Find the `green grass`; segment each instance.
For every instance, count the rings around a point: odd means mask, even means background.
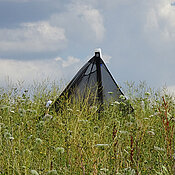
[[[134,114],[128,114],[118,110],[119,104],[113,101],[109,106],[104,106],[104,112],[102,112],[99,120],[99,114],[95,104],[90,107],[85,102],[81,102],[72,104],[67,100],[65,109],[57,114],[51,111],[46,116],[42,115],[48,112],[46,108],[46,103],[49,99],[53,101],[57,98],[60,92],[59,88],[53,83],[44,83],[36,84],[27,90],[20,86],[14,86],[7,89],[0,88],[0,174],[8,175],[49,174],[86,174],[101,175],[110,174],[126,175],[141,174],[145,175],[152,174],[167,175],[175,173],[175,106],[174,97],[166,94],[166,91],[154,91],[142,83],[136,87],[133,83],[127,85],[127,90],[130,102],[134,108]]]

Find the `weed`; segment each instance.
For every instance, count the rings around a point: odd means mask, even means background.
[[[49,84],[48,82],[36,84],[26,89],[22,87],[14,86],[7,89],[1,89],[0,94],[0,174],[5,174],[9,175],[14,174],[71,174],[144,174],[173,174],[175,170],[174,147],[175,136],[174,132],[175,118],[175,105],[173,97],[153,90],[149,88],[143,83],[135,88],[133,83],[129,85],[130,90],[128,94],[129,101],[134,108],[134,112],[129,114],[119,109],[121,105],[127,105],[114,100],[108,105],[103,105],[103,110],[99,114],[98,106],[95,102],[89,106],[86,100],[77,102],[69,100],[64,101],[65,108],[57,112],[49,111],[49,105],[56,100],[60,92],[59,88],[53,83]]]

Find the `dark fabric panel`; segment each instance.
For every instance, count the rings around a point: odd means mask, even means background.
[[[85,64],[78,72],[71,81],[68,85],[65,90],[71,88],[71,87],[76,85],[77,83],[77,82],[81,81],[82,78],[89,67],[90,67],[91,63],[89,63],[89,62]]]
[[[64,106],[63,102],[64,104],[65,99],[69,98],[73,98],[74,97],[70,97],[74,92],[76,86],[77,88],[77,86],[81,81],[84,76],[85,73],[91,64],[90,60],[89,62],[86,63],[78,72],[70,82],[64,90],[60,95],[57,100],[56,100],[52,106],[52,109],[53,107],[55,111],[57,112]]]
[[[119,86],[117,85],[112,77],[112,76],[108,71],[105,65],[103,64],[101,64],[101,70],[102,78],[103,94],[104,101],[108,101],[115,100],[120,101],[120,95],[124,95],[123,94],[119,88]]]
[[[93,72],[89,72],[89,74],[85,76],[83,76],[81,80],[75,87],[71,96],[71,98],[80,99],[84,98],[84,99],[88,97],[90,98],[89,101],[93,101],[93,99],[91,99],[96,97],[97,81],[96,77],[97,77],[96,73],[98,72],[95,71]]]
[[[92,67],[94,68],[92,69],[93,71],[95,66],[93,66],[94,64],[95,57],[92,58],[77,72],[77,73],[65,89],[62,94],[65,92],[66,92],[71,88],[78,85],[81,80],[82,80],[83,76],[89,73]]]

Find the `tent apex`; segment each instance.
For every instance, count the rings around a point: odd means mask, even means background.
[[[96,50],[95,48],[95,56],[98,57],[102,57],[101,50],[101,48],[97,48]]]

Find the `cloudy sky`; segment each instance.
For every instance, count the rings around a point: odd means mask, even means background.
[[[0,0],[0,84],[3,85],[8,77],[15,82],[19,80],[25,80],[25,82],[30,83],[34,80],[41,80],[48,78],[58,80],[62,79],[68,82],[75,74],[84,63],[93,56],[95,48],[101,48],[103,57],[107,64],[107,66],[117,82],[121,85],[127,81],[133,81],[137,83],[140,81],[146,81],[149,86],[158,88],[165,85],[170,89],[175,89],[175,8],[175,1],[169,0],[74,0]]]

